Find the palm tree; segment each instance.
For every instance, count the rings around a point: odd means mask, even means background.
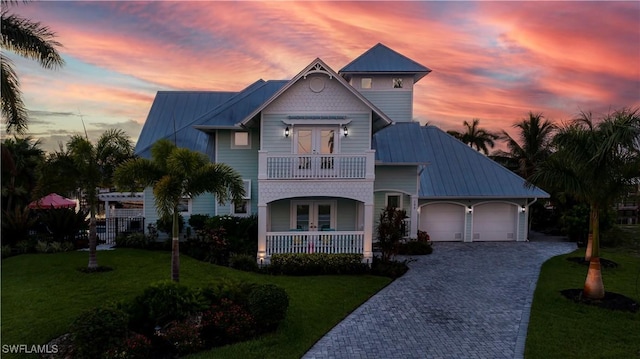
[[[14,1],[1,0],[1,4],[3,8],[1,15],[1,48],[14,52],[23,57],[38,61],[43,68],[50,69],[55,69],[64,65],[64,61],[55,48],[63,45],[54,40],[55,34],[48,27],[8,12],[7,7],[18,2]],[[5,56],[0,53],[1,103],[1,111],[7,126],[7,132],[13,130],[20,135],[26,131],[28,124],[27,111],[23,102],[18,78],[11,61]]]
[[[16,207],[21,207],[29,203],[34,198],[31,198],[37,181],[37,174],[36,169],[44,160],[44,152],[40,147],[40,141],[29,137],[21,138],[15,137],[6,139],[2,143],[1,147],[2,153],[2,191],[3,209],[9,211]]]
[[[544,119],[542,113],[537,113],[529,112],[529,117],[518,122],[512,126],[518,130],[518,141],[511,137],[506,131],[502,131],[500,138],[505,141],[509,151],[497,151],[495,155],[505,157],[514,160],[517,164],[516,172],[522,177],[526,179],[534,172],[538,164],[546,160],[551,153],[551,143],[556,126],[549,121]]]
[[[595,123],[590,113],[583,113],[569,125],[559,130],[554,139],[557,151],[550,156],[548,160],[540,164],[529,180],[533,184],[548,185],[555,188],[562,188],[580,200],[589,203],[590,209],[589,239],[590,245],[590,264],[584,288],[584,297],[599,299],[604,298],[604,285],[601,278],[599,240],[600,236],[599,223],[599,213],[601,209],[609,208],[616,199],[636,180],[640,177],[640,149],[637,144],[640,133],[640,116],[637,109],[623,109],[606,116],[602,121]]]
[[[495,145],[495,140],[499,138],[499,136],[483,128],[478,128],[479,124],[479,119],[473,119],[471,125],[466,121],[463,122],[463,126],[465,126],[466,132],[451,131],[447,131],[447,133],[455,137],[464,143],[477,150],[482,151],[485,155],[489,152],[487,145],[492,149]]]
[[[231,199],[235,202],[240,202],[244,194],[244,188],[241,176],[231,167],[222,163],[211,163],[204,154],[184,148],[179,148],[169,140],[161,139],[154,144],[151,150],[151,159],[138,158],[129,161],[118,167],[115,173],[115,182],[118,188],[125,190],[131,190],[152,186],[155,199],[155,204],[161,216],[171,216],[173,221],[172,232],[172,254],[171,277],[173,281],[179,282],[179,248],[178,207],[182,199],[186,197],[192,198],[198,195],[209,192],[215,195],[219,203],[223,204]]]
[[[79,192],[89,207],[90,218],[89,241],[89,257],[88,268],[98,268],[96,253],[97,240],[96,229],[96,218],[99,188],[111,188],[115,168],[121,164],[134,157],[132,144],[127,135],[121,129],[112,129],[103,133],[94,146],[87,138],[75,134],[67,143],[67,148],[51,155],[43,169],[39,186],[43,192],[55,185],[63,193]]]

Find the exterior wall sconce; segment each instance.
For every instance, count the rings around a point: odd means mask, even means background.
[[[344,137],[347,137],[348,135],[348,129],[346,125],[343,128],[343,133]]]
[[[472,213],[473,212],[473,208],[470,206],[468,207],[467,208],[467,213]]]
[[[287,126],[284,131],[284,135],[285,137],[289,137],[290,131],[289,127]]]
[[[521,207],[521,212],[524,212],[522,213],[526,212],[526,207],[524,206]]]

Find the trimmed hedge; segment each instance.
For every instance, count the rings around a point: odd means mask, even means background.
[[[398,254],[403,255],[427,255],[433,253],[433,248],[430,242],[426,242],[418,241],[412,240],[414,241],[409,241],[405,243],[400,244],[398,248]]]
[[[321,253],[301,254],[276,254],[272,255],[269,270],[274,274],[297,275],[314,275],[337,274],[361,274],[367,272],[368,266],[362,262],[363,256],[360,254],[331,254]]]

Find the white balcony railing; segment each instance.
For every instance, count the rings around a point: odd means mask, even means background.
[[[269,257],[270,255],[280,253],[363,253],[364,239],[364,231],[338,231],[332,232],[328,231],[316,232],[304,232],[292,231],[290,232],[268,232],[266,238],[266,253]]]
[[[362,154],[336,154],[326,155],[322,154],[302,155],[293,154],[291,155],[272,155],[261,151],[259,165],[260,179],[359,179],[372,178],[373,174],[374,160],[374,152],[370,151]]]

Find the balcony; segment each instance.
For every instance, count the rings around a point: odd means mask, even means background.
[[[288,253],[357,253],[362,254],[364,249],[364,231],[319,231],[305,232],[291,231],[289,232],[267,232],[266,239],[266,253],[268,257],[273,254]]]
[[[306,154],[302,155],[296,154],[270,154],[264,151],[260,151],[259,156],[259,179],[276,180],[335,179],[372,179],[374,176],[374,151],[370,151],[360,154]]]

